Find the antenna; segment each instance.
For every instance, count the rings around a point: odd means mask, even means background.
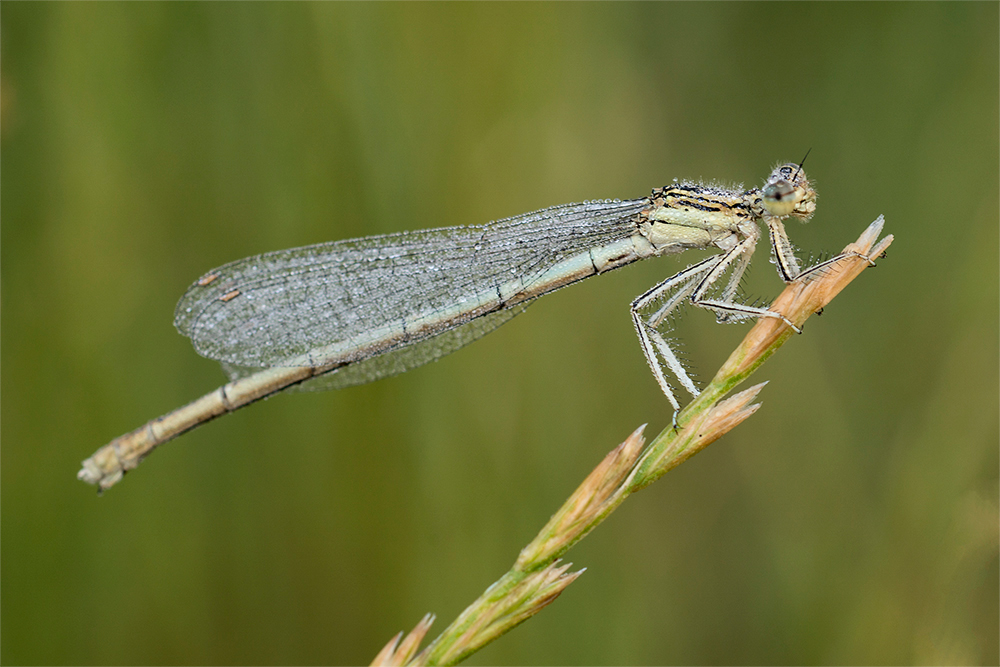
[[[807,151],[801,162],[799,163],[798,168],[792,178],[793,182],[796,177],[797,177],[803,166],[806,159],[811,151],[811,146]]]

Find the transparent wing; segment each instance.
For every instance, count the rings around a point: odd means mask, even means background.
[[[337,389],[363,384],[394,375],[402,373],[435,360],[459,349],[492,331],[525,310],[529,304],[525,303],[500,311],[495,311],[418,343],[399,347],[362,361],[356,362],[290,387],[287,391],[319,391]],[[235,366],[222,362],[222,366],[232,380],[259,372],[262,368]]]
[[[336,343],[346,343],[370,331],[449,309],[517,277],[527,286],[557,262],[581,252],[630,236],[635,230],[635,217],[648,203],[648,198],[626,201],[608,200],[558,206],[478,226],[442,228],[340,241],[268,253],[232,262],[208,273],[188,289],[175,310],[175,327],[191,339],[198,353],[234,366],[257,368],[279,366],[314,349]],[[465,332],[440,342],[436,353],[432,344],[406,354],[391,349],[382,361],[372,363],[370,371],[342,369],[333,375],[373,379],[397,372],[391,365],[398,364],[403,371],[447,353],[507,320],[499,315],[482,323],[482,330],[460,317],[409,343],[419,343],[457,327],[470,326]],[[369,380],[345,380],[343,386]]]

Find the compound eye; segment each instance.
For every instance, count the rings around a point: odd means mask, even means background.
[[[778,217],[785,217],[793,213],[804,195],[802,189],[795,187],[789,180],[782,179],[769,182],[762,191],[762,198],[765,209],[772,215]]]

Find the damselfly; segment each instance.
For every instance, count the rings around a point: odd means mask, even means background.
[[[786,163],[774,169],[762,188],[743,191],[677,180],[641,199],[593,201],[557,206],[481,225],[422,230],[327,243],[263,254],[226,264],[201,276],[180,300],[175,313],[175,327],[190,338],[200,354],[220,361],[232,380],[220,388],[109,443],[84,462],[78,478],[106,489],[114,484],[155,447],[207,421],[284,390],[340,388],[365,383],[414,368],[456,350],[514,317],[540,296],[593,275],[616,269],[641,259],[696,249],[717,249],[721,251],[677,273],[634,300],[629,308],[642,350],[656,380],[677,414],[680,405],[667,379],[668,371],[689,394],[699,391],[663,335],[666,319],[685,301],[714,312],[721,323],[763,317],[786,318],[765,308],[740,302],[738,285],[766,225],[778,274],[786,283],[807,278],[839,260],[839,256],[802,270],[783,226],[785,218],[808,219],[816,208],[816,195],[800,165]]]

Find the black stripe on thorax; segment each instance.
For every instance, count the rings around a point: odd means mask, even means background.
[[[714,206],[706,204],[702,204],[688,199],[682,199],[675,197],[666,203],[670,208],[677,208],[682,207],[691,208],[704,211],[718,212],[723,209],[717,205]],[[699,199],[699,201],[704,201],[708,202],[710,200]],[[719,204],[719,202],[713,202],[713,204]],[[729,208],[727,204],[725,208]]]
[[[713,192],[697,186],[668,186],[654,193],[654,197],[659,196],[665,198],[684,198],[701,202],[708,204],[713,204],[729,208],[744,208],[742,197],[738,195],[732,196],[723,195],[717,192]]]

